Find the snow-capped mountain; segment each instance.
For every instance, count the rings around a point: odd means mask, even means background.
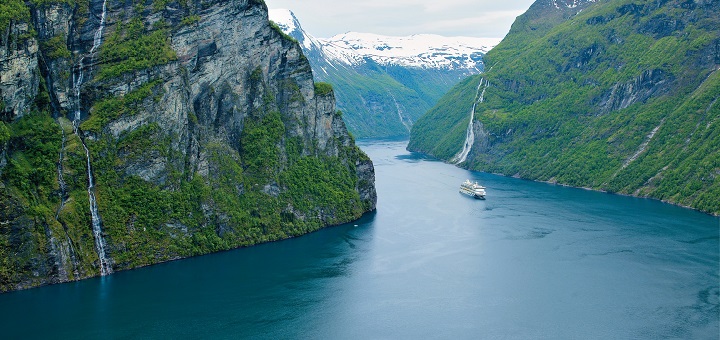
[[[328,39],[319,39],[326,54],[339,61],[353,65],[361,64],[369,58],[381,65],[394,65],[419,68],[454,69],[462,68],[480,71],[482,67],[482,57],[486,52],[499,43],[500,39],[488,39],[464,37],[445,37],[437,35],[423,34],[401,37],[386,36],[364,33],[349,32],[344,34],[340,34]]]
[[[305,51],[310,50],[320,50],[322,46],[319,40],[309,34],[302,28],[298,19],[297,19],[292,11],[285,9],[269,9],[269,19],[278,25],[283,32],[291,36],[299,42]]]
[[[496,38],[450,37],[428,34],[420,34],[403,37],[388,36],[366,33],[350,32],[336,35],[330,38],[316,38],[304,31],[295,15],[288,9],[270,9],[270,18],[287,34],[298,40],[306,50],[319,49],[328,57],[348,65],[358,65],[364,63],[369,59],[383,66],[390,65],[421,68],[452,69],[462,68],[479,71],[482,67],[482,56],[493,47],[499,43],[501,39]]]
[[[365,33],[350,32],[327,38],[317,38],[305,31],[293,13],[286,9],[270,9],[269,14],[270,20],[277,24],[282,31],[298,41],[309,60],[316,80],[329,82],[334,86],[338,109],[342,110],[349,129],[357,137],[407,136],[413,122],[432,106],[451,87],[465,77],[482,72],[483,68],[482,56],[501,41],[496,38],[446,37],[437,35],[421,34],[404,37],[396,37]]]

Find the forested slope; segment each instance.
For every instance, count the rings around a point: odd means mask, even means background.
[[[375,208],[374,168],[371,161],[354,143],[341,116],[337,114],[332,86],[314,83],[309,63],[298,44],[269,23],[266,4],[260,0],[31,0],[10,0],[0,3],[0,251],[0,292],[80,279],[170,260],[302,235],[326,226],[348,222]]]
[[[439,104],[415,124],[409,148],[448,160],[461,149],[465,133],[457,124],[462,115],[467,128],[470,106],[458,111],[454,106],[473,102],[474,91],[469,90],[484,78],[489,82],[483,103],[477,106],[474,123],[475,137],[470,155],[463,166],[484,171],[644,197],[651,197],[717,214],[720,210],[720,102],[720,75],[717,71],[720,64],[720,5],[717,1],[665,1],[655,2],[624,0],[581,2],[577,7],[560,1],[542,0],[535,3],[528,12],[518,18],[508,36],[485,56],[486,73],[472,78],[446,95]],[[463,92],[463,100],[446,100]],[[564,15],[547,15],[548,21],[544,21],[543,14],[560,12]]]

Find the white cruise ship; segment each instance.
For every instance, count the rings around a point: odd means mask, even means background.
[[[471,182],[468,178],[460,187],[460,193],[473,197],[477,199],[485,199],[486,192],[484,187],[480,185],[476,182]]]

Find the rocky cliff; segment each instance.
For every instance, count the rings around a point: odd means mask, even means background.
[[[300,235],[328,225],[347,222],[376,207],[373,163],[356,147],[336,109],[332,88],[314,85],[311,67],[297,43],[269,24],[266,5],[260,0],[30,1],[9,0],[14,7],[0,8],[1,41],[0,48],[0,94],[2,101],[0,177],[0,291],[74,280],[174,259]],[[5,15],[13,10],[23,15]]]
[[[538,0],[517,20],[504,40],[484,57],[488,69],[483,75],[467,79],[450,92],[413,127],[409,148],[450,160],[463,149],[464,144],[473,146],[461,166],[513,176],[662,200],[720,215],[720,130],[717,126],[720,115],[720,34],[719,3],[715,1],[660,1],[654,2],[627,0],[570,1]],[[477,104],[472,121],[470,112],[482,81],[484,85],[484,100]],[[474,138],[465,141],[467,129],[474,131]]]

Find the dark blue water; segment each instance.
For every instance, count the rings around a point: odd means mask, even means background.
[[[403,142],[365,142],[360,144],[375,162],[377,175],[378,211],[353,224],[330,228],[296,239],[168,263],[91,280],[0,295],[0,338],[191,338],[428,339],[528,339],[533,338],[566,339],[656,338],[718,339],[720,319],[720,219],[650,200],[629,198],[466,171],[404,151]],[[459,184],[467,178],[476,179],[488,187],[488,199],[482,202],[458,194]]]

